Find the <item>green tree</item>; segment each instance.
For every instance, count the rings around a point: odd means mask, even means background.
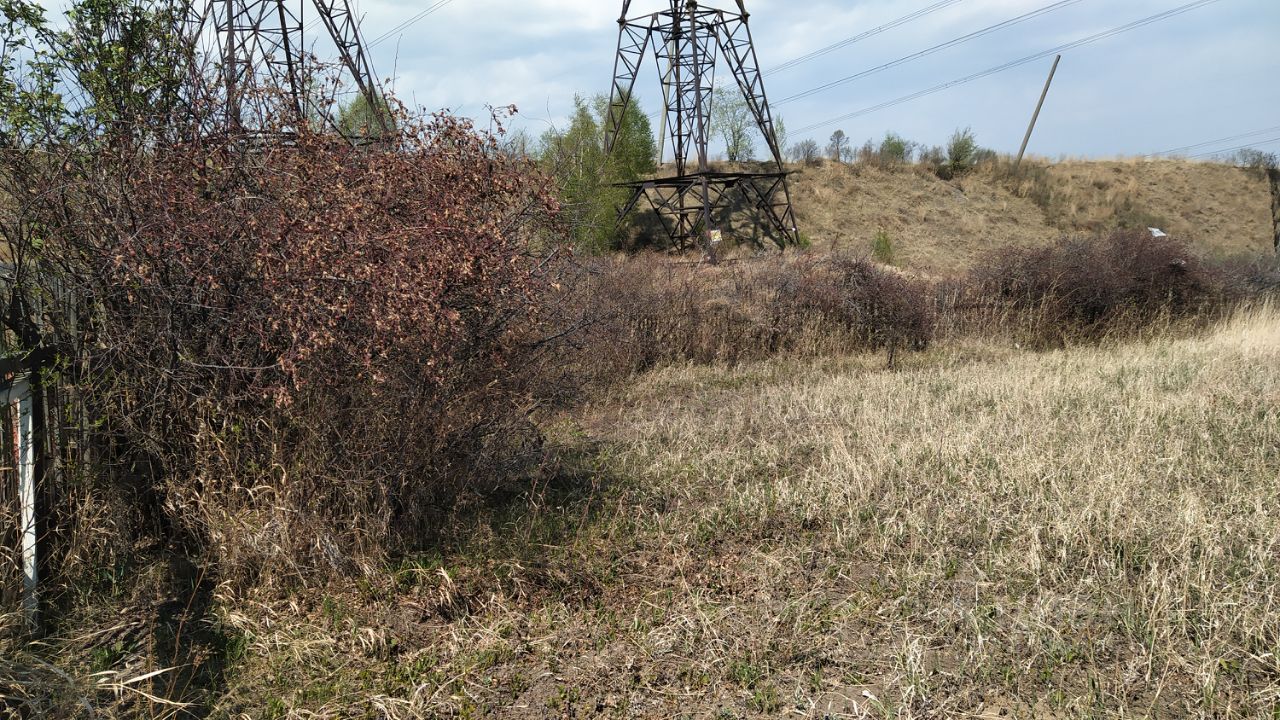
[[[0,69],[0,144],[6,151],[28,144],[32,138],[41,134],[46,116],[61,115],[61,98],[55,90],[57,79],[49,47],[42,41],[49,31],[43,8],[38,5],[20,0],[1,0],[0,5]]]
[[[182,12],[181,4],[154,0],[74,0],[66,10],[66,23],[60,28],[49,22],[39,4],[23,0],[2,0],[0,6],[0,134],[7,144],[70,142],[83,148],[109,137],[119,142],[121,133],[131,134],[133,140],[145,142],[170,133],[184,114],[192,48],[178,33]]]
[[[895,261],[895,253],[891,237],[885,230],[881,229],[875,235],[872,246],[872,257],[878,262],[888,265],[893,265]]]
[[[581,97],[575,98],[574,110],[567,129],[549,131],[541,137],[539,155],[545,170],[555,178],[563,206],[563,215],[577,245],[593,251],[605,251],[619,248],[617,233],[616,210],[628,200],[629,189],[616,187],[617,183],[633,182],[656,172],[656,145],[649,120],[637,102],[631,101],[624,112],[612,153],[606,156],[604,149],[605,122],[608,116],[608,98],[597,95],[590,102]]]
[[[718,89],[712,111],[711,127],[713,132],[718,135],[724,144],[727,160],[731,162],[741,162],[751,160],[754,156],[757,131],[754,116],[746,100],[735,86]]]
[[[817,142],[812,139],[807,139],[795,144],[791,150],[791,154],[794,161],[802,163],[806,165],[818,165],[821,159],[821,150]]]
[[[183,21],[183,3],[136,0],[78,0],[66,11],[70,25],[62,34],[58,52],[74,73],[76,83],[87,92],[91,107],[100,120],[114,123],[152,118],[148,125],[169,120],[167,115],[180,107],[192,50],[175,30]]]
[[[774,134],[779,153],[784,162],[788,160],[789,144],[789,136],[783,116],[777,116],[774,121]]]
[[[395,132],[395,123],[392,109],[384,97],[378,96],[372,104],[363,93],[358,93],[356,97],[342,106],[339,110],[337,121],[338,130],[344,137],[354,139],[379,139]]]
[[[948,161],[947,166],[947,175],[955,177],[966,173],[975,166],[979,150],[975,136],[971,129],[965,128],[954,133],[948,143],[947,148]]]
[[[882,165],[890,166],[910,163],[916,148],[916,144],[890,131],[881,143],[879,149],[879,156]]]
[[[609,158],[609,171],[614,182],[627,182],[637,180],[656,171],[657,167],[657,148],[651,124],[648,117],[642,110],[638,102],[634,98],[628,103],[622,118],[621,126]],[[602,132],[608,117],[608,99],[602,95],[596,95],[593,100],[595,115]]]

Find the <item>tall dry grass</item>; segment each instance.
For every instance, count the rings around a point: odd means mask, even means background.
[[[881,359],[859,354],[813,361],[785,358],[727,366],[672,365],[638,377],[613,402],[588,408],[548,429],[559,444],[590,444],[583,494],[536,494],[513,507],[472,508],[471,529],[438,554],[393,568],[385,585],[330,589],[322,596],[221,611],[216,620],[242,651],[215,712],[234,717],[269,704],[280,717],[676,717],[920,718],[925,717],[1269,717],[1280,703],[1280,521],[1272,510],[1280,479],[1280,311],[1259,305],[1198,336],[1086,345],[1042,353],[939,346],[886,373]]]
[[[739,658],[753,658],[783,697],[808,702],[815,711],[912,717],[981,713],[982,704],[1009,703],[1021,714],[1256,717],[1273,714],[1280,699],[1279,523],[1271,508],[1280,486],[1280,314],[1267,307],[1242,314],[1204,338],[1088,348],[899,374],[813,371],[762,379],[756,369],[735,373],[679,368],[655,375],[634,390],[635,418],[620,431],[622,471],[676,499],[678,508],[650,526],[673,547],[668,562],[683,569],[660,629],[695,667],[724,668]],[[816,672],[822,679],[806,689],[806,677]]]

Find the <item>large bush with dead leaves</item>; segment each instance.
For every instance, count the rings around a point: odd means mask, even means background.
[[[229,577],[256,577],[267,567],[351,569],[351,562],[419,541],[442,498],[477,482],[498,482],[520,470],[538,446],[525,412],[539,393],[529,385],[539,350],[538,277],[529,249],[556,208],[542,180],[527,163],[499,152],[497,137],[442,114],[415,123],[406,118],[397,142],[359,147],[331,134],[303,130],[269,141],[238,135],[146,147],[115,142],[11,163],[12,188],[22,200],[6,219],[6,234],[19,265],[13,326],[29,328],[32,348],[56,360],[56,372],[92,420],[93,460],[151,524],[158,522],[216,556]]]

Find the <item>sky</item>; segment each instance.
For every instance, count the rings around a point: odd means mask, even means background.
[[[957,128],[971,128],[983,146],[1016,153],[1052,63],[1052,56],[908,102],[835,123],[825,122],[1185,5],[1191,0],[1081,0],[996,32],[798,100],[784,99],[1053,4],[1057,0],[958,0],[907,23],[765,78],[768,95],[789,129],[789,143],[812,137],[824,147],[833,130],[842,129],[857,143],[893,132],[926,145],[942,145]],[[1142,155],[1271,128],[1269,132],[1195,149],[1195,153],[1234,148],[1254,140],[1261,149],[1280,149],[1280,0],[1218,0],[1178,16],[1065,52],[1029,151],[1040,156],[1104,157]],[[535,135],[565,124],[575,96],[609,91],[621,0],[450,0],[404,29],[396,29],[440,0],[353,0],[377,72],[409,104],[484,118],[489,106],[516,105],[520,114],[512,125]],[[934,5],[939,0],[746,0],[760,64],[765,70]],[[657,61],[649,59],[637,83],[637,96],[647,113],[661,108]],[[645,16],[668,5],[668,0],[633,0],[629,17]],[[701,4],[734,10],[734,0],[710,0]]]
[[[856,145],[892,132],[923,145],[943,145],[957,129],[970,128],[981,145],[1009,154],[1017,151],[1052,64],[1052,55],[901,103],[876,107],[1188,5],[1194,0],[745,0],[772,110],[786,121],[789,144],[812,138],[824,148],[834,130],[843,130]],[[1141,156],[1193,145],[1187,156],[1249,146],[1280,153],[1280,0],[1199,0],[1206,3],[1185,13],[1065,51],[1028,152],[1048,158]],[[490,107],[516,106],[520,112],[508,126],[535,136],[566,125],[576,95],[590,96],[610,90],[622,0],[350,0],[377,74],[410,106],[433,111],[447,109],[487,124]],[[656,114],[662,103],[657,62],[651,56],[643,65],[635,93],[645,112]],[[793,67],[769,74],[769,69],[914,14],[920,17]],[[1033,17],[915,59],[895,62],[1001,23],[1060,4]],[[628,16],[636,20],[668,7],[670,0],[633,0]],[[288,0],[303,7],[309,34],[318,31],[311,0]],[[789,98],[859,73],[865,76],[798,99]],[[702,5],[736,11],[734,0],[705,0]],[[318,55],[332,54],[332,43],[311,39]],[[54,10],[67,0],[42,0]],[[865,74],[891,62],[894,67]]]

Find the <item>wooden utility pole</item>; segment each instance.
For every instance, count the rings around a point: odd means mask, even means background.
[[[1057,55],[1055,59],[1051,70],[1023,141],[1014,168],[1014,173],[1018,172],[1022,161],[1053,81],[1061,59],[1062,55]]]

